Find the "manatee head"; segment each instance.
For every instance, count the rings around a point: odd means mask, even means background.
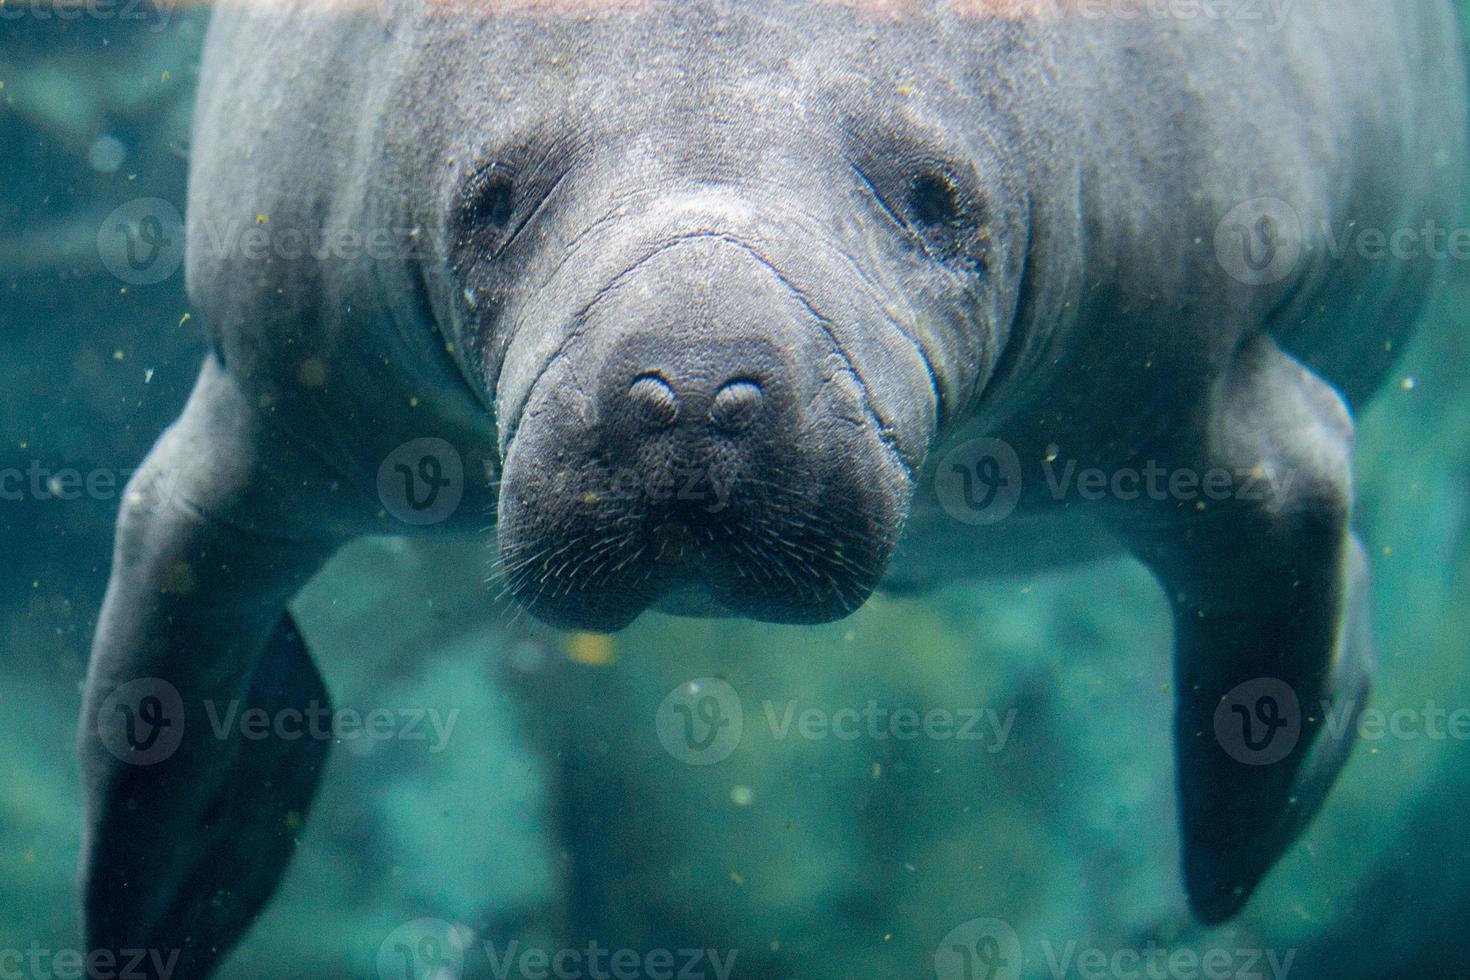
[[[925,454],[948,423],[970,411],[998,358],[1013,313],[1025,244],[1024,210],[998,159],[979,99],[948,86],[926,91],[872,82],[901,61],[917,76],[948,77],[934,29],[912,24],[877,46],[854,29],[861,15],[834,4],[672,5],[575,21],[576,44],[552,39],[527,18],[491,19],[443,38],[435,56],[475,69],[455,76],[455,103],[442,197],[454,332],[493,404],[503,461],[498,513],[498,556],[510,593],[540,619],[564,626],[612,631],[648,608],[805,624],[840,618],[860,606],[878,584],[899,540]]]

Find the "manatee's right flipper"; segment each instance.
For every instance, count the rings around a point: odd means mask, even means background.
[[[337,546],[328,533],[298,533],[319,524],[332,482],[319,466],[264,428],[227,372],[209,361],[182,416],[160,440],[129,484],[119,518],[113,569],[90,662],[80,738],[86,806],[81,874],[85,933],[88,950],[148,950],[148,975],[204,976],[238,939],[273,889],[288,859],[320,773],[329,742],[308,728],[306,719],[329,710],[326,691],[284,607],[291,597]],[[287,725],[262,737],[241,725],[252,707]]]
[[[1193,911],[1205,922],[1218,922],[1234,914],[1319,807],[1351,749],[1357,720],[1366,700],[1373,657],[1368,619],[1368,567],[1364,551],[1350,532],[1352,421],[1338,393],[1262,335],[1247,342],[1200,412],[1201,427],[1174,450],[1172,466],[1231,475],[1229,499],[1142,505],[1123,515],[1117,526],[1137,555],[1151,566],[1170,596],[1175,618],[1176,747],[1186,886]]]

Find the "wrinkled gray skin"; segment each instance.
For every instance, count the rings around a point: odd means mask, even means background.
[[[1215,738],[1214,709],[1237,683],[1266,675],[1289,683],[1303,706],[1362,704],[1370,658],[1364,553],[1350,534],[1352,406],[1378,386],[1440,272],[1432,262],[1333,256],[1322,229],[1453,224],[1467,136],[1458,32],[1448,0],[1301,0],[1276,32],[1255,21],[965,17],[915,2],[901,15],[815,2],[664,2],[592,16],[521,2],[514,13],[420,17],[407,1],[386,22],[371,10],[304,13],[287,3],[217,11],[203,68],[190,198],[189,286],[214,347],[187,408],[130,485],[88,683],[82,738],[87,804],[83,882],[88,948],[182,948],[185,973],[204,974],[237,939],[272,891],[293,845],[287,813],[308,808],[325,743],[212,737],[203,704],[238,699],[273,710],[327,697],[284,605],[335,549],[355,535],[414,531],[383,513],[375,483],[379,465],[401,442],[436,435],[465,461],[465,500],[436,530],[473,534],[498,521],[500,560],[514,597],[556,625],[615,630],[648,606],[810,623],[850,613],[883,581],[900,588],[1127,548],[1153,568],[1176,606],[1178,768],[1186,882],[1193,910],[1207,922],[1231,916],[1318,806],[1348,750],[1309,709],[1296,748],[1270,766],[1237,763]],[[1054,453],[1085,466],[1263,467],[1280,478],[1266,500],[1197,507],[1191,501],[1054,501],[1039,464]],[[1005,439],[1023,464],[1021,508],[992,528],[969,528],[939,511],[930,473],[949,447],[977,435]],[[1214,230],[1234,205],[1268,194],[1298,211],[1310,250],[1283,282],[1251,288],[1223,272]],[[98,737],[121,720],[98,710],[120,683],[160,677],[180,691],[185,737],[173,756],[148,767],[118,760]],[[270,232],[416,230],[403,254],[293,259],[208,246],[261,216]],[[660,474],[695,487],[685,500],[649,489]],[[634,493],[614,486],[617,470],[649,477]]]

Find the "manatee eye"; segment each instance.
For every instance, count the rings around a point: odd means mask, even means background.
[[[951,224],[958,219],[960,211],[954,177],[946,170],[931,170],[920,174],[912,179],[909,195],[912,212],[920,223],[927,226]]]
[[[974,273],[984,272],[987,266],[989,235],[987,216],[981,198],[973,189],[973,181],[965,179],[948,164],[929,166],[910,178],[907,188],[907,218],[916,234],[922,239],[929,254],[940,261],[965,268]]]
[[[509,221],[514,207],[514,185],[509,173],[492,167],[481,175],[467,201],[466,216],[472,225],[485,222],[502,229]]]

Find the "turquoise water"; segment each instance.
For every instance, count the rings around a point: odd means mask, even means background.
[[[342,738],[281,890],[219,974],[228,977],[403,977],[400,951],[434,940],[438,977],[534,976],[541,950],[588,977],[616,951],[651,977],[665,965],[753,978],[930,977],[947,937],[979,920],[999,920],[1020,938],[1027,976],[1140,976],[1150,962],[1172,977],[1228,962],[1231,977],[1353,978],[1470,976],[1469,741],[1423,719],[1470,706],[1470,351],[1465,327],[1470,284],[1450,283],[1358,429],[1359,524],[1374,556],[1373,609],[1379,658],[1373,706],[1407,721],[1363,741],[1320,815],[1238,918],[1211,930],[1189,920],[1179,880],[1170,738],[1170,636],[1166,602],[1142,566],[1122,558],[1063,573],[950,587],[922,600],[876,599],[844,622],[806,629],[647,615],[609,641],[560,634],[519,617],[484,615],[484,543],[378,540],[351,545],[300,596],[296,609],[339,710],[400,706],[420,716],[423,739]],[[97,227],[116,206],[141,197],[183,202],[189,111],[206,13],[178,10],[163,24],[145,19],[0,20],[0,466],[30,490],[0,504],[0,678],[0,977],[64,975],[58,951],[81,949],[74,885],[81,804],[73,739],[91,630],[100,603],[121,482],[183,402],[203,346],[179,278],[125,288],[98,262]],[[695,678],[719,678],[736,697],[745,730],[716,765],[689,765],[661,744],[660,704]],[[828,728],[840,711],[965,712],[979,739],[840,737]]]

